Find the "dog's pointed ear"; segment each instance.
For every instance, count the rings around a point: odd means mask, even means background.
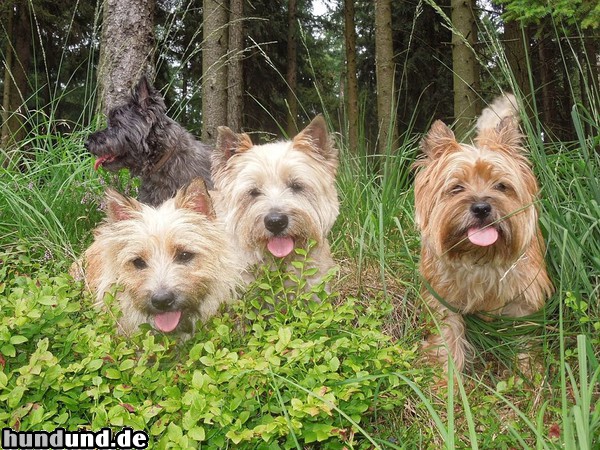
[[[153,101],[157,96],[157,91],[152,85],[147,78],[146,75],[142,75],[138,82],[133,91],[133,100],[143,108],[147,108],[151,105]]]
[[[115,222],[132,219],[142,208],[142,206],[137,200],[123,195],[113,189],[109,188],[106,191],[105,196],[107,220],[110,222]]]
[[[236,133],[226,126],[220,126],[216,129],[218,131],[215,149],[212,158],[213,169],[216,170],[224,166],[225,164],[234,154],[244,152],[253,147],[253,144],[250,137],[245,133]]]
[[[203,214],[213,220],[216,216],[214,209],[212,200],[207,189],[205,182],[202,178],[197,178],[184,188],[178,191],[175,198],[175,204],[177,208],[182,208]]]
[[[333,144],[327,130],[327,125],[323,115],[319,114],[299,133],[293,138],[293,148],[307,152],[315,152],[321,156],[330,166],[335,173],[338,165],[338,151]]]
[[[133,96],[135,101],[140,104],[144,104],[150,96],[150,85],[146,76],[142,75],[138,82],[135,86],[133,92]]]
[[[424,154],[431,159],[435,159],[444,153],[449,150],[456,150],[460,148],[460,146],[456,140],[454,133],[451,130],[445,123],[440,120],[436,120],[432,125],[428,133],[421,142],[421,149]]]

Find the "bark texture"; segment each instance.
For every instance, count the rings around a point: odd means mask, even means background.
[[[375,0],[375,30],[376,64],[377,104],[377,110],[379,130],[378,149],[381,154],[386,153],[389,144],[394,148],[397,138],[395,118],[396,105],[394,79],[393,43],[392,36],[391,9],[391,0]]]
[[[202,140],[207,143],[215,144],[217,135],[217,127],[227,124],[227,62],[228,40],[228,14],[226,0],[203,0],[203,40],[202,63],[203,72],[202,79]]]
[[[8,23],[12,28],[13,41],[7,43],[7,57],[4,63],[5,77],[3,110],[3,121],[1,141],[1,148],[6,151],[6,158],[1,162],[5,168],[18,160],[18,153],[17,144],[23,140],[26,134],[25,123],[27,112],[26,102],[30,93],[29,79],[32,54],[32,34],[29,4],[25,2],[16,2],[12,11],[12,23]]]
[[[243,120],[242,114],[243,110],[243,94],[244,90],[242,61],[244,49],[244,40],[243,13],[244,0],[230,0],[229,35],[229,61],[227,70],[228,74],[227,99],[227,125],[236,132],[240,132],[242,128]]]
[[[453,83],[454,91],[454,114],[456,122],[456,135],[462,138],[469,129],[480,111],[479,97],[480,93],[479,78],[479,67],[474,51],[477,40],[477,28],[475,10],[475,0],[451,0],[451,21],[455,31],[452,38]]]
[[[288,87],[288,93],[287,100],[288,106],[287,133],[290,138],[296,135],[298,131],[296,123],[298,116],[298,103],[296,95],[297,85],[297,73],[298,69],[297,60],[298,27],[297,22],[297,4],[296,0],[288,0],[288,25],[287,48],[287,61],[286,80]]]
[[[356,46],[355,11],[353,0],[344,0],[344,18],[346,65],[346,106],[348,126],[348,145],[350,152],[356,153],[358,145],[358,122],[359,118],[358,103],[357,59],[356,56]]]
[[[154,80],[154,49],[155,45],[153,27],[155,0],[105,0],[103,18],[99,68],[98,78],[100,91],[99,100],[99,109],[106,114],[110,109],[125,102],[133,87],[142,75],[146,75],[150,80]]]
[[[532,100],[529,76],[528,61],[528,57],[529,39],[527,35],[527,29],[516,21],[511,21],[504,24],[504,39],[503,41],[505,52],[509,66],[515,78],[516,86],[520,92],[523,98],[526,98],[528,102]]]

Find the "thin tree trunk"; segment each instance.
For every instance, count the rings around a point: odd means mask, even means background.
[[[454,31],[452,38],[453,82],[454,92],[454,112],[456,123],[456,131],[458,136],[463,136],[471,126],[480,109],[478,98],[479,92],[479,67],[473,50],[477,41],[477,32],[475,10],[475,0],[451,0],[451,19]]]
[[[296,0],[288,0],[288,28],[287,51],[287,64],[286,79],[288,87],[288,93],[287,100],[288,106],[287,133],[289,137],[294,136],[298,131],[296,123],[298,116],[298,104],[296,95],[297,87],[297,43],[298,37],[297,14],[297,5]]]
[[[227,12],[225,0],[203,0],[203,25],[202,78],[202,139],[208,143],[216,142],[217,127],[227,123],[227,65],[226,56],[228,47]]]
[[[521,96],[531,102],[531,86],[529,78],[529,73],[527,53],[529,46],[528,32],[520,22],[514,20],[509,22],[504,22],[504,38],[503,42],[508,64],[515,79],[515,82]]]
[[[243,36],[243,12],[244,0],[230,0],[229,37],[229,61],[227,70],[228,74],[227,105],[227,123],[230,128],[238,132],[242,130],[243,96],[244,89],[243,78],[243,69],[242,60],[244,47]]]
[[[13,29],[14,8],[12,6],[7,13],[8,18],[6,25],[7,42],[5,51],[4,72],[3,98],[2,117],[2,125],[0,145],[0,150],[7,150],[12,139],[12,135],[10,129],[9,119],[11,114],[11,93],[13,84],[12,79],[13,44],[12,37],[14,32]],[[5,156],[0,154],[0,160],[4,162]]]
[[[98,80],[100,91],[98,108],[106,114],[111,109],[125,102],[132,89],[142,75],[146,75],[150,79],[154,79],[154,34],[153,29],[155,0],[105,0],[103,18]]]
[[[2,132],[3,143],[7,156],[2,163],[5,168],[18,160],[18,145],[25,138],[26,132],[24,118],[28,112],[26,102],[29,96],[29,76],[32,52],[32,41],[30,11],[28,2],[16,4],[13,26],[14,44],[14,52],[10,66],[9,71],[11,85],[9,89],[9,101],[7,122]]]
[[[542,34],[538,46],[538,58],[540,79],[541,95],[541,104],[542,106],[541,111],[542,123],[549,129],[553,128],[552,125],[552,105],[550,81],[550,74],[548,68],[547,68],[549,60],[547,56],[548,50],[546,47],[545,39]]]
[[[181,110],[178,120],[183,123],[188,123],[189,112],[188,112],[190,104],[187,100],[188,96],[188,71],[186,70],[181,71],[182,77],[182,90],[181,97],[185,102],[185,106]]]
[[[346,93],[347,107],[346,105],[348,124],[348,145],[350,152],[356,153],[358,146],[358,123],[359,119],[358,102],[358,89],[357,72],[356,49],[356,38],[354,0],[344,0],[345,43],[346,63],[346,82],[347,86]]]
[[[593,32],[585,29],[583,39],[583,48],[585,56],[583,66],[584,64],[587,79],[582,94],[584,101],[590,113],[596,117],[600,115],[600,78],[598,68],[598,42]],[[588,123],[586,126],[589,134],[592,134],[592,126]]]
[[[375,31],[376,65],[377,103],[378,127],[379,125],[378,149],[381,154],[386,153],[389,145],[395,146],[397,138],[397,130],[395,118],[396,104],[395,97],[394,76],[393,47],[391,21],[391,0],[375,0]]]

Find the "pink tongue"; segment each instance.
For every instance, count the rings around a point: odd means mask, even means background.
[[[484,228],[470,228],[468,231],[468,238],[470,241],[472,243],[479,246],[489,246],[493,244],[497,241],[498,237],[498,233],[497,229],[491,226]]]
[[[97,172],[98,169],[102,164],[106,158],[107,157],[101,157],[97,158],[94,164],[94,170],[96,170]]]
[[[273,237],[268,241],[267,248],[275,257],[282,258],[286,256],[291,253],[294,248],[294,241],[292,237],[287,236],[285,237]]]
[[[154,318],[156,328],[161,331],[167,333],[173,331],[177,326],[180,320],[181,315],[181,311],[171,311],[156,315]]]
[[[107,161],[112,162],[115,158],[115,156],[113,155],[107,154],[109,155],[105,155],[98,157],[94,164],[94,170],[98,170],[98,169],[103,163]]]

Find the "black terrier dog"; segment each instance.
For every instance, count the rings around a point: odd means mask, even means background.
[[[117,171],[123,168],[128,168],[132,176],[138,176],[142,179],[139,194],[139,201],[154,206],[158,206],[168,199],[174,197],[178,189],[200,176],[204,179],[208,188],[212,190],[211,167],[211,147],[198,141],[185,129],[175,121],[167,116],[164,99],[156,89],[150,85],[146,77],[142,77],[134,89],[128,102],[111,110],[108,115],[108,128],[91,134],[85,145],[88,151],[97,157],[95,169],[101,166],[110,171]]]

